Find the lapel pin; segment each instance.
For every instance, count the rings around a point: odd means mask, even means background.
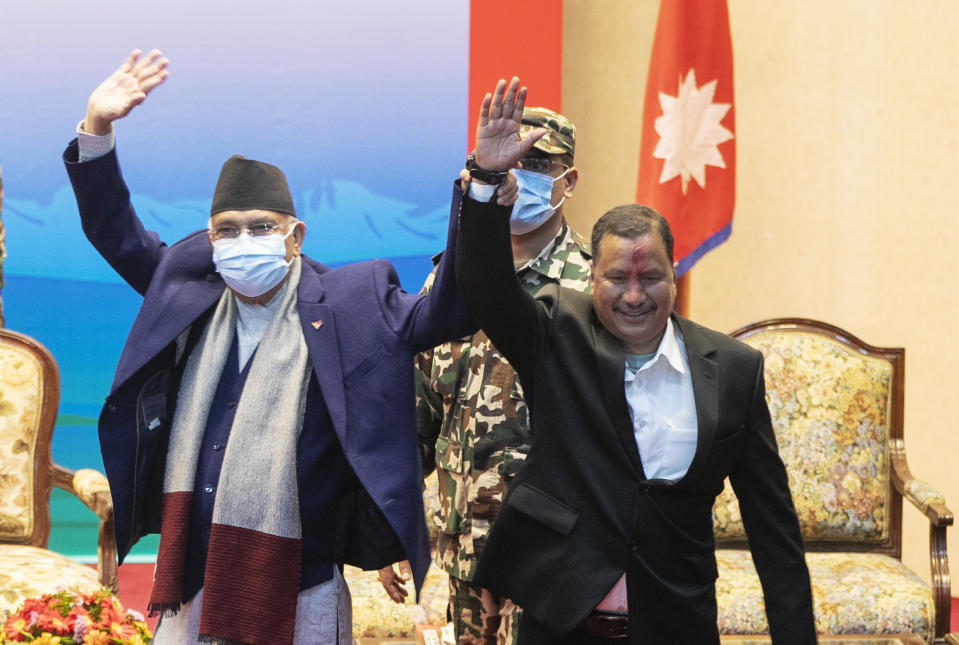
[[[321,320],[316,320],[311,323],[312,327],[317,330],[323,325],[323,321]]]

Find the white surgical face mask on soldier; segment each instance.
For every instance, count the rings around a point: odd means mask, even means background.
[[[555,178],[545,174],[521,169],[517,169],[512,171],[516,178],[518,187],[517,199],[513,206],[510,218],[510,224],[511,234],[520,235],[533,231],[547,221],[562,204],[565,200],[565,195],[555,207],[550,203],[554,183],[565,176],[569,171],[568,167],[565,172]]]
[[[219,273],[229,287],[238,293],[248,297],[256,297],[265,293],[281,282],[286,275],[291,263],[285,260],[286,252],[285,240],[290,236],[295,228],[295,223],[285,235],[276,234],[254,237],[247,234],[234,238],[217,239],[213,243],[213,260]]]

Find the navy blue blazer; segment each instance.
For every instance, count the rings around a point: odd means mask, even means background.
[[[391,263],[381,260],[358,263],[333,270],[303,255],[297,307],[315,373],[342,450],[360,485],[358,494],[374,501],[375,507],[353,509],[355,523],[368,526],[370,515],[383,514],[402,546],[403,553],[376,551],[378,537],[389,543],[387,536],[371,536],[373,553],[342,559],[371,569],[405,557],[411,562],[417,589],[425,577],[430,555],[423,508],[421,470],[414,419],[413,355],[448,340],[472,333],[476,330],[456,289],[453,268],[456,233],[450,232],[432,291],[426,297],[403,292]],[[144,227],[135,214],[114,152],[80,164],[76,139],[63,154],[86,236],[117,273],[144,298],[120,357],[110,392],[98,421],[101,449],[113,499],[118,553],[120,562],[143,534],[159,531],[159,502],[168,428],[173,412],[177,380],[175,338],[214,306],[226,287],[212,263],[212,249],[204,230],[196,231],[169,247]],[[352,526],[345,538],[348,550],[356,550],[362,527]],[[462,196],[455,187],[451,228]],[[148,421],[156,417],[164,423],[151,429]]]

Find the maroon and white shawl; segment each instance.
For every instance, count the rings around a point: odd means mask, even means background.
[[[296,448],[302,424],[308,378],[311,366],[296,307],[296,289],[300,274],[300,258],[293,261],[280,305],[258,346],[235,413],[218,483],[207,555],[199,640],[223,643],[292,643],[301,563],[301,530],[296,473]],[[229,289],[222,296],[199,341],[188,358],[181,381],[167,455],[156,575],[149,606],[151,614],[174,615],[180,608],[189,519],[197,461],[211,405],[236,331],[237,305]]]

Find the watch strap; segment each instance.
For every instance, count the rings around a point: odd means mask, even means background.
[[[502,184],[506,177],[508,171],[497,171],[485,169],[476,164],[475,155],[475,151],[469,154],[466,161],[466,167],[471,177],[479,181],[489,184],[497,185]]]

